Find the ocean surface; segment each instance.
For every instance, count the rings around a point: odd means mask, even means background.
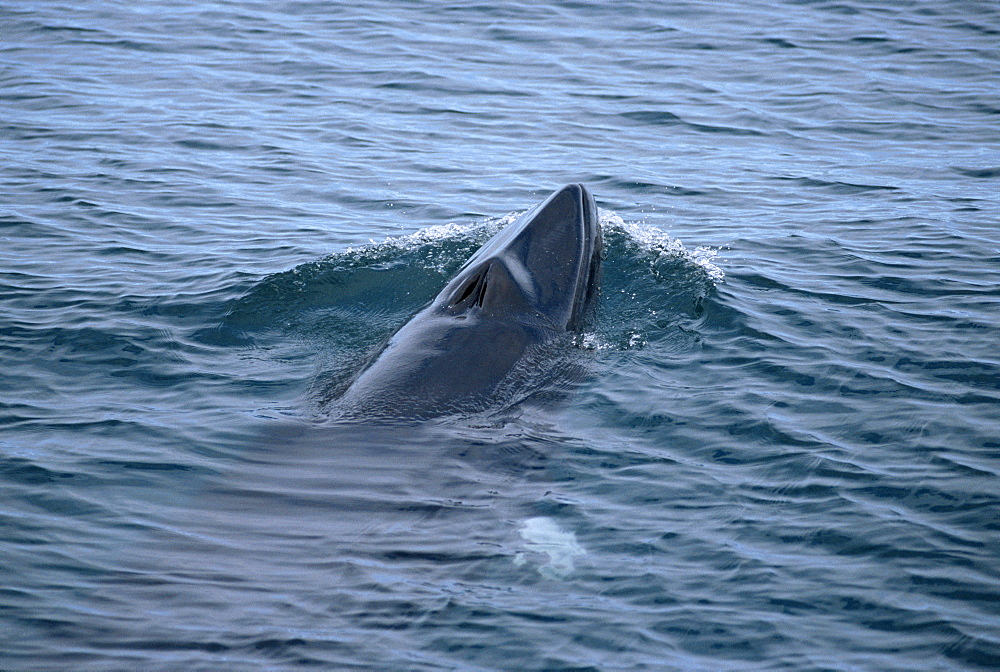
[[[106,671],[386,670],[393,671],[1000,670],[1000,4],[983,0],[762,0],[758,2],[425,2],[0,0],[0,669]],[[426,303],[489,235],[569,181],[586,183],[597,199],[606,242],[601,296],[593,325],[562,352],[583,375],[547,402],[489,414],[378,426],[330,419],[337,392],[390,334]]]

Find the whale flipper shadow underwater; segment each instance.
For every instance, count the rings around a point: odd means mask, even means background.
[[[366,365],[331,408],[331,419],[351,421],[408,421],[503,411],[544,388],[559,367],[555,349],[565,349],[567,333],[581,330],[591,312],[598,290],[602,248],[602,235],[593,196],[583,184],[570,184],[560,189],[486,242],[428,305],[411,318]]]

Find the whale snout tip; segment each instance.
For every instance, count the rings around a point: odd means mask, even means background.
[[[553,193],[552,200],[568,196],[583,210],[587,210],[589,204],[593,204],[593,197],[589,189],[582,183],[570,183]]]
[[[567,223],[574,222],[583,222],[592,236],[595,232],[597,221],[597,210],[595,200],[589,189],[582,183],[570,183],[557,190],[532,213],[538,221],[555,220]]]
[[[582,183],[571,183],[564,186],[562,190],[566,191],[583,196],[589,196],[590,192],[586,185]]]

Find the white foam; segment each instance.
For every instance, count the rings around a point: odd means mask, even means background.
[[[381,241],[369,240],[369,246],[357,247],[349,247],[344,251],[349,254],[365,251],[373,247],[407,250],[427,243],[461,237],[476,229],[478,225],[461,225],[452,223],[441,225],[435,225],[423,228],[413,233],[397,237],[388,236]]]
[[[614,212],[599,209],[599,218],[603,228],[619,230],[642,249],[660,255],[684,258],[703,270],[714,284],[724,281],[724,271],[714,263],[719,251],[705,246],[689,249],[679,240],[670,236],[657,228],[641,222],[627,222]]]
[[[520,533],[525,542],[525,549],[530,552],[548,555],[548,561],[537,569],[545,577],[563,579],[575,569],[574,557],[585,555],[585,550],[578,544],[574,533],[562,530],[553,519],[545,517],[537,517],[523,521]],[[519,566],[526,561],[524,553],[518,553],[513,561]]]
[[[346,248],[346,253],[354,253],[375,247],[409,250],[430,243],[465,237],[477,237],[481,234],[488,236],[494,234],[518,218],[523,213],[515,212],[499,218],[487,218],[478,222],[467,224],[459,224],[452,222],[440,225],[432,225],[418,230],[412,233],[396,237],[388,236],[381,241],[369,239],[369,246],[359,247],[350,247]]]

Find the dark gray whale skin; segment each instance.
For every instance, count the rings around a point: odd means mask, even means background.
[[[337,402],[335,415],[348,419],[417,420],[498,410],[531,394],[556,364],[551,358],[552,343],[583,325],[597,294],[603,240],[593,196],[583,184],[570,184],[559,190],[490,239],[468,261],[429,305],[420,311],[391,337],[383,349],[368,363]]]

